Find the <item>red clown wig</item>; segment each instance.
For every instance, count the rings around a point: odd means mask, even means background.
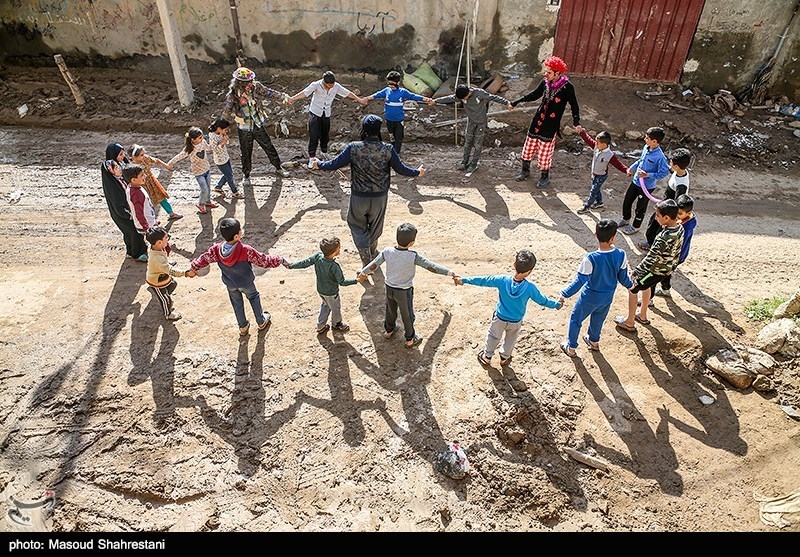
[[[561,74],[565,73],[567,70],[567,66],[565,62],[560,57],[552,56],[544,60],[543,64],[555,72]]]

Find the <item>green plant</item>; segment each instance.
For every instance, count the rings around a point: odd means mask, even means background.
[[[772,320],[774,312],[779,306],[789,299],[786,297],[773,297],[771,298],[764,298],[757,300],[752,300],[748,302],[744,309],[744,313],[748,320],[760,322],[767,322]]]

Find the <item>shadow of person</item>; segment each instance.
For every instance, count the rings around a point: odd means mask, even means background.
[[[405,348],[401,330],[397,330],[391,339],[384,339],[383,314],[383,305],[379,311],[373,296],[377,297],[377,289],[383,290],[382,280],[367,288],[361,298],[359,310],[374,343],[377,365],[358,352],[354,352],[350,357],[363,373],[378,383],[382,388],[400,394],[404,417],[401,421],[396,420],[386,408],[379,408],[389,427],[420,457],[433,465],[434,454],[447,446],[448,441],[444,436],[437,421],[427,387],[430,382],[436,352],[451,321],[451,315],[443,310],[441,321],[420,347]],[[434,474],[437,480],[451,489],[456,489],[454,484],[438,474]]]
[[[350,359],[359,360],[358,364],[367,367],[372,366],[371,362],[363,358],[359,358],[357,350],[348,342],[344,339],[330,338],[326,335],[318,335],[318,341],[328,354],[329,359],[328,372],[328,382],[331,399],[317,398],[303,392],[298,396],[302,401],[321,409],[325,410],[342,421],[343,427],[343,438],[347,444],[354,447],[359,446],[363,443],[365,436],[364,425],[360,414],[366,410],[374,410],[385,409],[385,402],[379,398],[371,401],[356,400],[350,375]]]
[[[251,356],[247,355],[253,334],[241,338],[238,350],[236,372],[229,406],[222,414],[207,403],[203,395],[198,396],[195,402],[206,425],[233,448],[234,453],[238,458],[238,470],[243,476],[250,477],[257,472],[261,463],[261,448],[278,430],[295,416],[302,402],[298,399],[284,409],[274,412],[266,419],[266,395],[263,380],[263,360],[270,327],[263,331],[259,331],[256,337],[256,344]]]
[[[576,358],[572,359],[576,370],[582,381],[605,416],[608,424],[628,448],[628,454],[600,445],[587,435],[587,444],[594,447],[603,458],[628,470],[639,478],[656,480],[664,493],[672,495],[681,495],[684,489],[683,480],[677,470],[678,464],[677,457],[669,439],[669,415],[666,407],[658,410],[660,419],[655,429],[652,429],[622,385],[618,376],[601,352],[591,352],[609,391],[608,396],[588,371],[581,360]],[[642,341],[635,339],[638,347]],[[645,351],[640,346],[640,352]]]
[[[558,448],[559,443],[553,433],[558,427],[554,422],[552,415],[548,416],[541,404],[525,382],[520,380],[510,364],[499,369],[492,366],[483,366],[498,393],[502,396],[512,409],[509,417],[503,419],[503,425],[498,428],[498,439],[508,449],[509,453],[501,453],[490,444],[486,443],[472,447],[475,452],[479,447],[490,452],[497,458],[510,464],[534,466],[540,469],[554,487],[570,495],[573,506],[578,509],[585,508],[586,503],[583,497],[583,490],[577,480],[577,465],[560,454]],[[506,434],[509,424],[514,428],[519,428],[524,435]]]
[[[53,487],[69,475],[76,462],[75,455],[86,447],[85,428],[96,415],[96,409],[98,389],[108,369],[115,342],[121,331],[127,327],[127,319],[129,315],[137,316],[139,312],[139,304],[134,302],[143,281],[145,269],[141,263],[124,259],[104,308],[100,339],[93,335],[89,337],[83,349],[78,350],[73,360],[41,380],[34,390],[28,408],[29,415],[36,415],[42,405],[46,405],[56,397],[75,368],[75,364],[94,348],[95,353],[85,377],[81,377],[86,384],[77,400],[71,401],[72,416],[69,424],[64,424],[63,431],[69,432],[59,450],[60,462],[50,477],[54,479]],[[2,442],[2,446],[7,446],[10,434]]]
[[[712,380],[701,374],[698,381],[694,379],[696,373],[687,368],[679,358],[671,355],[672,345],[657,328],[648,327],[658,347],[659,353],[664,355],[666,370],[657,365],[643,346],[637,343],[643,360],[658,385],[684,408],[699,423],[700,427],[690,425],[676,418],[670,418],[670,422],[678,429],[710,447],[719,448],[740,456],[747,454],[748,445],[741,436],[739,419],[724,389],[720,389]],[[672,311],[675,320],[685,330],[692,331],[700,341],[703,355],[715,352],[721,348],[732,347],[717,331],[714,327],[703,319],[690,317],[674,300],[668,298],[668,306]],[[708,406],[703,405],[698,396],[708,391],[715,392],[715,404]],[[669,318],[664,312],[660,312],[664,318]]]
[[[174,352],[181,335],[174,323],[165,318],[160,304],[154,296],[139,315],[134,315],[131,325],[131,341],[129,351],[133,365],[128,376],[128,385],[137,385],[149,378],[151,379],[153,398],[155,404],[154,421],[158,427],[164,427],[175,412],[174,378],[175,362]],[[155,344],[161,329],[161,343],[154,358]]]

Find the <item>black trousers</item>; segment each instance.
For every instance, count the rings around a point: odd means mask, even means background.
[[[142,234],[139,233],[131,219],[125,219],[111,213],[111,217],[115,224],[123,234],[126,250],[126,254],[133,258],[137,258],[144,254],[146,254],[148,250]]]
[[[309,157],[315,157],[318,144],[322,153],[327,153],[330,133],[330,117],[319,116],[309,113],[308,124],[309,138],[308,149]]]
[[[404,326],[404,335],[406,341],[412,340],[415,335],[414,325],[415,317],[413,307],[413,300],[414,288],[403,289],[395,288],[386,285],[386,306],[384,328],[385,332],[390,332],[394,330],[396,322],[398,309]]]
[[[173,280],[168,284],[162,287],[148,286],[148,288],[158,300],[161,305],[165,317],[167,317],[171,314],[173,307],[172,294],[177,287],[177,283]]]
[[[238,129],[238,135],[241,153],[242,170],[244,177],[249,177],[252,167],[252,161],[253,145],[254,141],[258,143],[264,151],[275,168],[281,168],[281,161],[278,153],[264,127],[254,127],[252,131],[248,130]]]
[[[392,139],[392,143],[394,147],[398,154],[400,154],[401,149],[404,137],[404,125],[403,121],[386,121],[387,129]]]
[[[631,182],[624,198],[622,209],[622,219],[630,222],[634,201],[636,205],[634,218],[631,224],[636,229],[640,228],[643,222],[647,208],[649,198],[643,193],[639,184]]]

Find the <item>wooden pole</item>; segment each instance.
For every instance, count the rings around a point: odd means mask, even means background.
[[[463,58],[465,45],[469,27],[469,22],[468,19],[465,25],[464,35],[462,39],[462,43],[456,77],[454,85],[454,90],[458,85]],[[457,101],[454,105],[454,117],[453,121],[455,124],[454,129],[455,145],[458,146],[458,128],[457,124],[458,120],[458,105]]]
[[[81,106],[85,104],[85,101],[76,83],[76,81],[71,74],[60,54],[56,54],[54,57],[56,63],[60,70],[62,75],[67,83],[75,99],[77,105]]]
[[[175,21],[171,0],[156,0],[165,37],[167,47],[180,102],[182,106],[189,106],[193,101],[193,91],[187,67],[186,58],[183,48],[180,36],[180,31]]]
[[[236,43],[237,53],[236,59],[238,67],[242,67],[245,63],[245,59],[244,55],[238,16],[238,9],[236,4],[236,0],[229,0],[230,7],[235,39]]]

